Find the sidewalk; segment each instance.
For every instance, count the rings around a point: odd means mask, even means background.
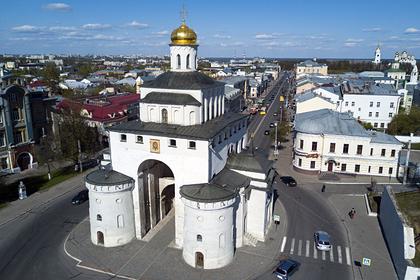
[[[40,191],[35,193],[31,195],[26,199],[22,200],[17,200],[10,203],[5,207],[0,209],[0,227],[11,221],[12,221],[22,216],[36,208],[40,207],[49,203],[60,197],[81,187],[83,183],[83,177],[93,170],[89,169],[84,172],[54,186],[45,191]]]
[[[167,216],[167,220],[163,220],[164,225],[148,242],[136,239],[126,245],[120,247],[108,248],[93,245],[90,239],[89,221],[87,219],[74,228],[66,240],[64,246],[67,255],[77,261],[77,267],[106,274],[114,277],[128,279],[168,280],[177,279],[204,279],[208,280],[229,279],[234,280],[255,279],[255,277],[273,269],[281,257],[280,252],[281,241],[286,232],[287,226],[285,210],[278,199],[275,205],[274,214],[281,215],[280,225],[276,228],[274,221],[269,230],[265,242],[258,242],[256,247],[246,246],[237,249],[233,262],[224,268],[211,270],[196,269],[184,263],[181,250],[173,248],[172,244],[175,234],[174,216]]]
[[[392,280],[397,279],[392,262],[385,243],[377,217],[372,217],[368,216],[363,196],[357,195],[345,195],[333,194],[328,199],[332,204],[343,222],[348,232],[349,239],[351,246],[351,254],[353,258],[352,268],[354,272],[354,276],[356,280],[373,279]],[[354,266],[354,261],[358,261],[362,263],[363,258],[368,258],[372,260],[370,266],[363,265],[360,267]],[[356,214],[353,220],[349,217],[348,212],[355,207]]]

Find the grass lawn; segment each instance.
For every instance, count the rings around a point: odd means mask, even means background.
[[[400,209],[404,214],[408,220],[408,222],[414,229],[415,235],[420,234],[420,191],[415,191],[412,192],[399,193],[395,196]],[[420,244],[416,248],[416,255],[413,261],[416,266],[420,268]]]
[[[48,180],[48,176],[46,175],[45,175],[42,177],[46,180],[45,181],[41,183],[36,187],[39,187],[39,191],[45,191],[54,186],[75,176],[79,174],[78,172],[71,171],[69,172],[59,171],[54,173],[53,172],[51,180]]]

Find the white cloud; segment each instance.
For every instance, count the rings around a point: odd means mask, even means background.
[[[272,39],[276,38],[275,34],[267,34],[263,33],[261,34],[257,34],[255,35],[255,39]]]
[[[32,33],[39,32],[40,30],[40,28],[35,26],[29,25],[20,25],[22,26],[17,26],[12,28],[13,31],[25,33]]]
[[[359,45],[355,42],[345,42],[344,45],[346,47],[355,47]]]
[[[346,42],[351,43],[359,43],[364,41],[364,39],[349,38],[346,40]]]
[[[134,20],[132,22],[128,23],[127,22],[127,26],[139,29],[146,28],[150,26],[146,23],[142,23]]]
[[[364,32],[378,32],[382,31],[382,28],[378,27],[375,27],[371,28],[367,28],[361,30]]]
[[[146,46],[153,47],[157,47],[164,46],[168,44],[167,42],[144,42],[145,47]]]
[[[404,32],[404,33],[409,34],[416,33],[420,33],[420,29],[414,28],[415,27],[411,27],[407,28]]]
[[[235,47],[244,46],[244,43],[239,41],[238,42],[228,43],[220,43],[220,46],[223,47]]]
[[[52,31],[72,31],[77,30],[77,28],[72,26],[53,26],[49,27],[49,30]]]
[[[70,5],[63,3],[50,3],[43,7],[48,10],[67,11],[70,11],[72,9]]]
[[[155,32],[154,34],[158,35],[162,35],[163,36],[164,35],[168,35],[169,33],[169,31],[167,30],[163,30],[161,31]]]
[[[87,24],[85,24],[81,27],[84,29],[91,30],[98,30],[107,29],[111,28],[111,25],[107,24],[91,23]]]
[[[214,38],[223,39],[230,39],[233,38],[229,35],[218,34],[214,34],[213,36]]]

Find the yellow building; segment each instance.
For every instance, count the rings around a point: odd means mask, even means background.
[[[305,74],[313,74],[328,75],[328,66],[325,64],[321,64],[317,62],[314,60],[308,60],[301,62],[296,65],[296,75]]]

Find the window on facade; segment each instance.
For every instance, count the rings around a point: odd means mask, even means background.
[[[379,112],[375,112],[375,117],[379,117]]]
[[[372,117],[372,112],[369,112],[369,117]]]
[[[383,172],[383,167],[379,167],[378,172],[380,174],[384,173]]]
[[[172,147],[176,147],[176,140],[174,139],[170,139],[169,142],[169,146]]]
[[[218,137],[218,144],[221,144],[222,142],[222,138],[220,134]]]
[[[143,136],[141,136],[137,135],[136,139],[136,143],[143,144]]]
[[[361,165],[357,164],[355,166],[355,172],[358,172],[356,173],[360,172],[360,166]]]
[[[304,144],[304,140],[300,140],[300,147],[299,145],[300,149],[303,149]]]
[[[368,173],[372,172],[371,171],[371,166],[368,166]]]
[[[16,135],[15,136],[14,139],[16,143],[22,143],[23,141],[22,132],[18,132],[14,134]]]
[[[97,221],[102,221],[102,216],[99,214],[97,214]]]
[[[373,102],[371,100],[370,105],[370,107],[373,107]]]
[[[315,161],[311,161],[310,164],[310,168],[313,169],[315,168]]]
[[[341,171],[344,171],[342,172],[346,171],[346,166],[347,168],[346,164],[341,164]]]
[[[7,157],[2,157],[4,158],[0,158],[0,169],[7,169],[8,167],[8,162]]]
[[[179,54],[177,56],[177,68],[180,69],[181,67],[181,58]]]
[[[188,54],[186,58],[186,68],[189,69],[190,69],[190,54]]]
[[[358,109],[359,113],[361,110],[360,106]]]
[[[357,153],[358,155],[362,155],[363,145],[357,145]]]
[[[21,119],[20,118],[19,109],[18,108],[14,108],[12,111],[12,116],[13,120],[17,121]]]
[[[380,107],[380,102],[377,102],[376,105],[376,107]]]
[[[117,227],[119,228],[123,228],[124,226],[124,222],[123,217],[122,215],[118,215],[117,218]]]
[[[355,106],[355,102],[353,100],[351,104],[352,107]]]
[[[330,143],[330,147],[329,152],[331,153],[335,153],[335,148],[336,144],[334,143]]]
[[[127,140],[127,135],[125,134],[120,134],[120,141],[122,142],[126,142]]]
[[[312,151],[317,151],[317,142],[312,142]]]
[[[396,151],[397,150],[393,149],[391,151],[391,157],[395,157]]]
[[[389,167],[388,174],[391,175],[393,174],[393,168],[391,167]]]
[[[378,123],[376,121],[374,124],[374,128],[377,128],[378,127]]]
[[[2,147],[6,145],[5,141],[5,137],[4,133],[0,132],[0,147]]]
[[[371,148],[370,151],[370,156],[374,155],[373,154],[373,148]]]
[[[191,149],[196,149],[196,142],[194,141],[189,141],[189,143],[188,148]]]
[[[348,154],[349,148],[349,144],[344,144],[343,147],[343,154]]]
[[[162,123],[168,123],[168,113],[167,109],[162,109],[161,114],[162,119]]]
[[[348,106],[349,104],[349,102],[347,100],[345,103],[345,106]]]
[[[298,166],[301,167],[302,165],[302,160],[300,157],[298,160]]]
[[[225,234],[223,233],[219,235],[219,248],[224,248],[225,246]]]
[[[4,123],[3,122],[2,110],[0,108],[0,124]]]
[[[197,238],[197,242],[202,242],[202,235],[197,235],[196,240]]]
[[[386,153],[386,149],[382,149],[381,152],[381,156],[385,156]]]
[[[389,117],[392,118],[393,117],[393,113],[389,113]]]
[[[384,123],[381,123],[380,126],[382,128],[384,128]]]
[[[394,108],[394,102],[391,102],[390,104],[390,108]]]

